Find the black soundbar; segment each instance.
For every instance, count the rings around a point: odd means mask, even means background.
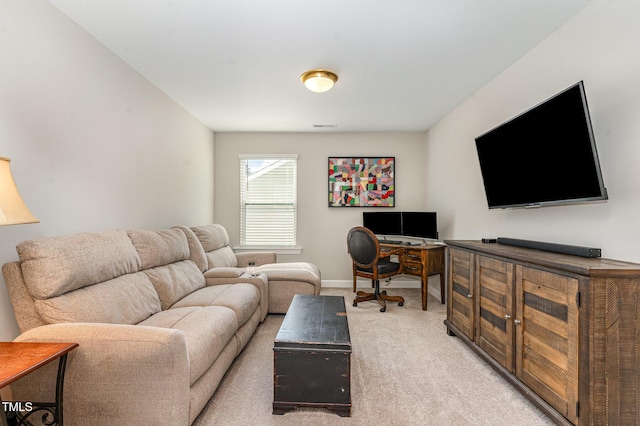
[[[536,249],[544,251],[567,254],[584,257],[593,258],[601,257],[601,248],[588,247],[544,242],[501,237],[496,239],[499,244],[515,246]]]

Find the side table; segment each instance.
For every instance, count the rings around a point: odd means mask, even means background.
[[[0,342],[0,389],[27,375],[52,361],[59,359],[56,388],[55,402],[38,402],[28,401],[19,407],[28,409],[27,414],[22,414],[19,410],[15,411],[17,425],[29,424],[27,418],[37,412],[44,412],[42,418],[43,422],[48,425],[63,425],[63,394],[64,374],[66,366],[67,354],[79,345],[75,343],[51,343],[29,342]],[[0,400],[2,407],[0,411],[0,425],[7,426],[8,422],[4,408],[8,403],[4,403]],[[49,413],[53,418],[49,420]]]

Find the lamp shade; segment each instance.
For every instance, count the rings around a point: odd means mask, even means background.
[[[324,70],[313,70],[305,72],[301,76],[301,80],[307,89],[314,92],[321,93],[330,90],[338,79],[338,76],[334,73],[330,71]]]
[[[40,221],[35,218],[24,203],[20,195],[13,179],[10,167],[10,159],[2,157],[0,157],[0,225],[26,224],[29,223],[37,223]]]

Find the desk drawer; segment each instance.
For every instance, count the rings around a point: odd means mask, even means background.
[[[422,263],[411,260],[405,259],[404,268],[404,273],[410,275],[416,275],[420,276],[422,273]]]
[[[415,268],[405,265],[405,268],[404,273],[408,275],[422,276],[422,268]]]
[[[408,259],[414,260],[417,262],[421,262],[422,256],[421,250],[417,249],[412,249],[408,248],[407,250],[406,248],[404,254],[405,260],[410,260]]]
[[[410,275],[421,276],[423,269],[422,255],[421,250],[413,249],[406,249],[403,256],[404,264],[404,273]]]

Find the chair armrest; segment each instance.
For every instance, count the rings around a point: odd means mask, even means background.
[[[179,330],[133,325],[85,323],[67,323],[47,325],[31,329],[19,336],[15,341],[42,342],[74,342],[80,345],[68,354],[64,385],[64,401],[65,417],[73,420],[74,424],[166,424],[189,425],[189,398],[190,380],[189,361],[184,334]],[[28,375],[11,385],[15,400],[30,401],[53,401],[55,397],[55,386],[58,362],[52,362],[42,368]]]
[[[242,253],[236,253],[237,263],[238,261],[238,267],[242,267],[259,266],[266,264],[273,263],[277,263],[277,254],[274,252],[246,252]]]

